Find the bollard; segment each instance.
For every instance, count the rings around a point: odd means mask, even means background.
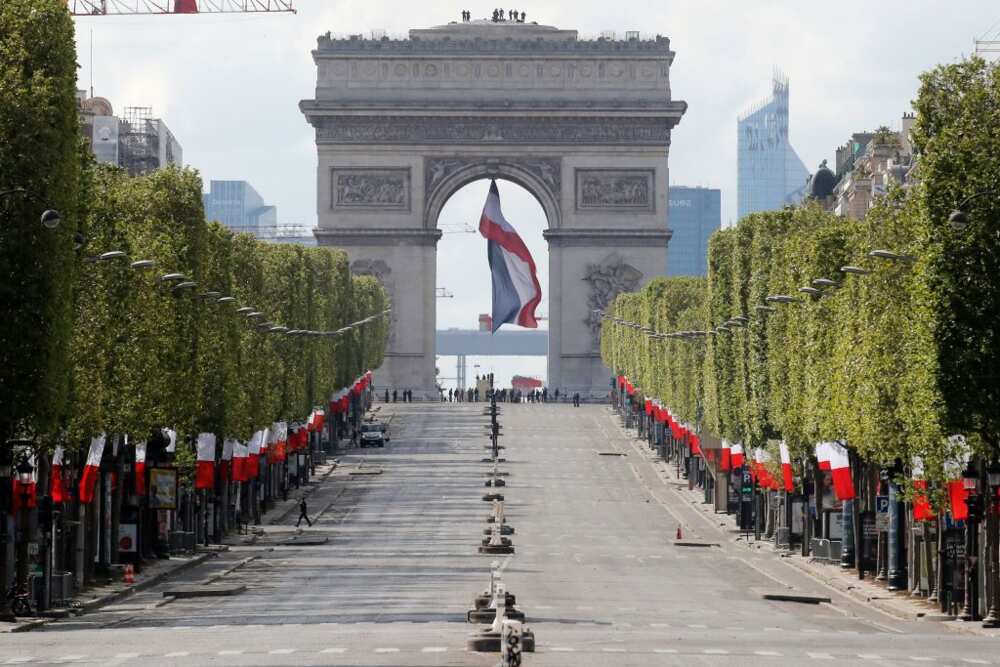
[[[522,642],[523,628],[521,622],[513,620],[505,619],[502,624],[501,635],[501,667],[520,667],[522,663]]]
[[[683,539],[682,534],[682,529],[680,525],[678,525],[676,530],[675,539],[679,540]]]
[[[490,537],[484,538],[479,549],[479,553],[488,554],[507,554],[514,553],[514,548],[509,538],[501,537],[501,524],[493,523],[490,527]]]
[[[466,644],[467,650],[479,652],[503,652],[502,635],[504,623],[512,620],[524,622],[524,614],[507,606],[508,594],[502,582],[497,582],[492,609],[469,612],[470,622],[475,617],[488,620],[487,614],[495,610],[492,620],[492,624],[469,637]],[[533,653],[535,645],[534,635],[531,630],[521,625],[521,650]]]
[[[496,593],[496,587],[502,580],[499,568],[499,561],[493,561],[490,578],[490,585],[488,590],[476,596],[473,601],[473,608],[467,614],[467,621],[480,623],[490,621],[493,617],[493,603]],[[507,616],[516,619],[523,617],[514,607],[516,599],[513,593],[507,592],[505,602]]]
[[[501,535],[511,535],[515,532],[514,528],[506,523],[503,507],[503,501],[497,500],[493,500],[493,514],[487,517],[487,523],[500,525],[500,531]],[[484,528],[483,534],[487,535],[491,534],[491,527]]]

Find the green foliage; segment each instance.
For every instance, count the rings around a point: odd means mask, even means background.
[[[26,436],[56,429],[68,394],[67,357],[72,315],[72,237],[76,226],[81,194],[79,137],[75,96],[76,62],[74,48],[74,28],[64,2],[60,0],[4,0],[0,5],[0,191],[24,187],[32,196],[16,195],[0,198],[0,309],[5,314],[0,321],[0,438],[6,439],[17,433]],[[38,223],[45,208],[58,209],[63,221],[57,230],[48,230]]]

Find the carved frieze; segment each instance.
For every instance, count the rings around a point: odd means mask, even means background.
[[[331,171],[331,209],[360,209],[410,211],[410,170],[406,168],[377,169],[375,168],[333,167]]]
[[[622,145],[669,145],[671,127],[674,121],[666,118],[622,117],[616,118],[596,117],[592,118],[470,117],[461,118],[428,116],[369,117],[363,116],[313,116],[311,120],[316,128],[317,143],[358,144],[595,144]]]
[[[592,311],[597,310],[604,312],[608,306],[619,294],[636,290],[644,275],[637,269],[624,261],[621,255],[614,253],[609,255],[600,263],[587,265],[582,281],[589,283],[590,290],[588,296],[588,312],[584,322],[592,332],[592,344],[595,349],[599,347],[601,315]]]
[[[651,211],[655,210],[654,171],[650,169],[577,169],[575,173],[576,179],[576,206],[578,210],[625,211]]]
[[[430,193],[444,180],[453,174],[464,169],[482,164],[490,160],[524,169],[538,178],[548,187],[555,197],[559,196],[561,188],[561,161],[557,158],[535,157],[497,157],[492,156],[475,158],[459,157],[425,158],[425,192]]]

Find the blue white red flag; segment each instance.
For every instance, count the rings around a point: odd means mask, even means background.
[[[496,181],[492,181],[480,221],[479,232],[488,240],[488,258],[492,276],[492,332],[496,332],[503,323],[513,323],[525,328],[538,328],[535,310],[541,299],[541,290],[537,277],[536,266],[524,242],[502,214]]]

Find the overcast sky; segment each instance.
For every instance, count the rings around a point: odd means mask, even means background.
[[[723,225],[734,217],[736,206],[736,116],[750,104],[768,95],[772,70],[779,67],[790,77],[790,138],[811,171],[853,132],[888,125],[895,128],[916,93],[918,73],[938,63],[955,61],[972,50],[972,40],[1000,19],[1000,5],[990,0],[843,0],[833,3],[746,0],[594,1],[539,0],[524,8],[530,20],[592,35],[608,30],[668,35],[677,54],[671,73],[673,98],[688,101],[688,112],[674,131],[670,159],[671,183],[722,188]],[[200,170],[204,179],[246,179],[277,209],[280,222],[316,225],[316,161],[313,131],[296,108],[300,99],[313,97],[315,70],[310,54],[320,33],[350,34],[385,28],[391,35],[459,19],[461,9],[471,9],[474,17],[487,17],[493,5],[472,3],[294,0],[299,14],[206,16],[102,17],[76,19],[81,89],[93,82],[95,94],[109,98],[117,111],[126,105],[149,106],[167,123],[183,147],[185,163]],[[446,234],[440,247],[438,283],[457,295],[440,301],[439,326],[474,326],[476,313],[489,309],[489,286],[483,241],[473,234]],[[501,195],[506,216],[523,234],[536,256],[545,286],[544,216],[530,195],[512,184],[502,184]],[[487,188],[483,182],[471,185],[448,202],[440,224],[448,231],[477,222]],[[93,68],[89,55],[93,31]]]

